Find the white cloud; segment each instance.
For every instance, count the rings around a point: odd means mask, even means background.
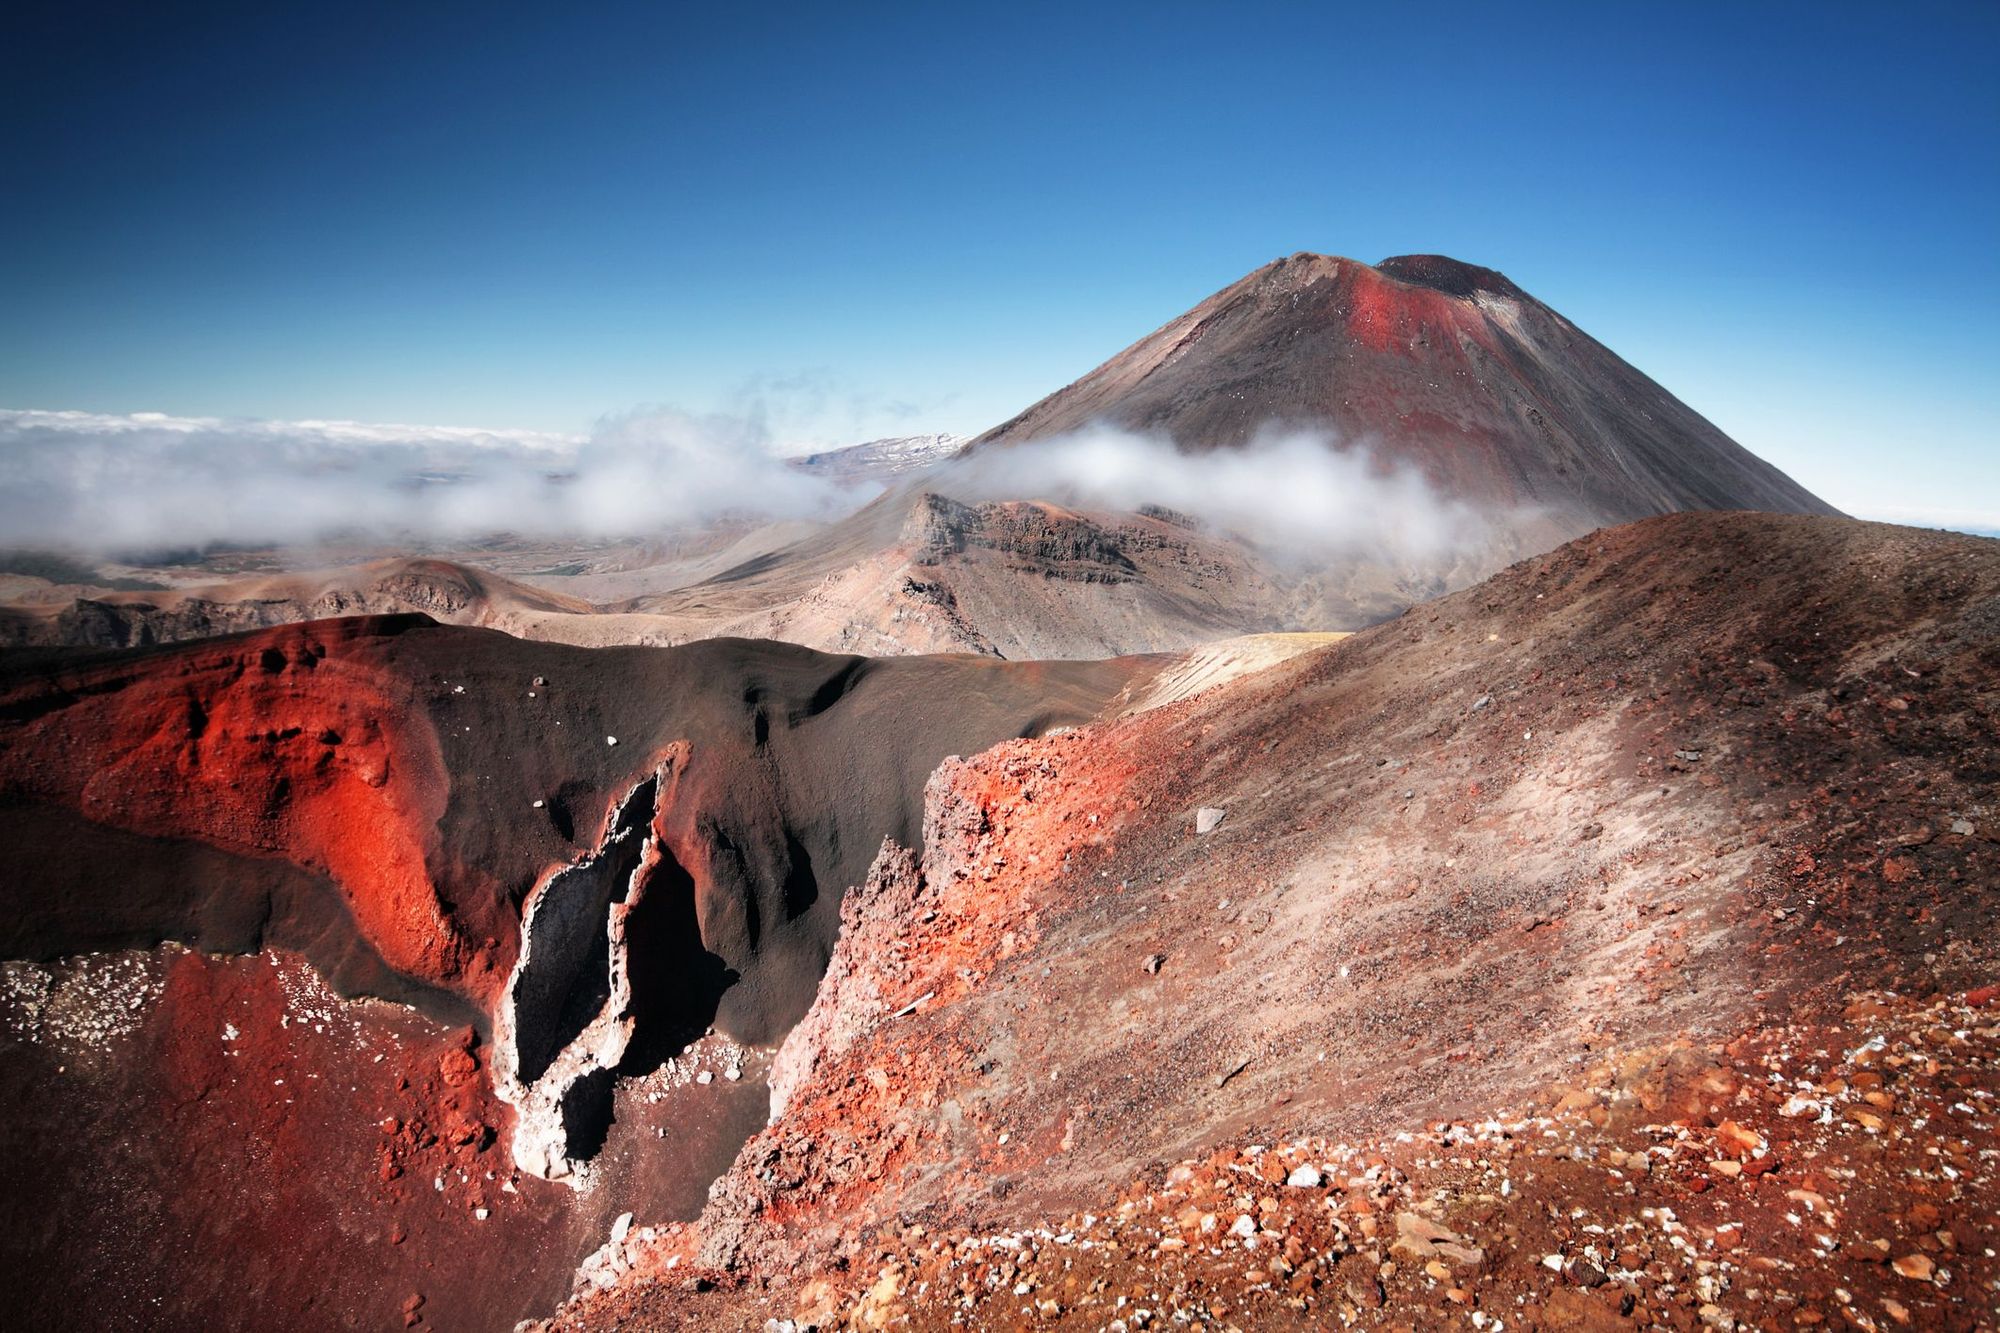
[[[586,435],[330,421],[287,421],[0,410],[0,544],[78,547],[103,551],[227,542],[299,544],[347,533],[446,539],[478,537],[503,531],[552,536],[603,537],[645,534],[738,512],[772,516],[824,515],[854,504],[856,495],[783,465],[762,428],[744,419],[644,409],[604,419]]]
[[[174,549],[216,543],[301,545],[348,534],[416,543],[475,539],[503,532],[550,538],[597,539],[649,535],[726,516],[835,518],[875,494],[800,471],[777,457],[764,415],[701,415],[648,407],[604,418],[585,435],[329,421],[283,421],[0,410],[0,546],[49,546],[104,552]],[[924,484],[961,499],[1047,499],[1091,509],[1129,511],[1151,504],[1187,513],[1297,564],[1359,554],[1422,563],[1480,548],[1493,533],[1488,517],[1439,498],[1416,471],[1385,465],[1365,444],[1344,444],[1310,432],[1269,432],[1243,448],[1187,454],[1160,440],[1104,428],[1020,446],[990,447],[930,475]]]
[[[1242,448],[1183,453],[1167,441],[1102,427],[1021,445],[985,447],[928,483],[961,499],[1050,498],[1088,508],[1134,510],[1150,503],[1191,514],[1277,555],[1310,561],[1363,553],[1421,562],[1479,548],[1493,535],[1489,516],[1440,497],[1418,471],[1385,463],[1365,442],[1343,443],[1316,431],[1267,431]]]

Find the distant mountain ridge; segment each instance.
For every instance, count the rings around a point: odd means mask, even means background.
[[[898,478],[933,468],[958,452],[970,437],[941,433],[879,439],[837,449],[806,454],[786,460],[792,468],[808,474],[842,482]]]

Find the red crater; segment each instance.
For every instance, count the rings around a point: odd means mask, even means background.
[[[1468,299],[1476,289],[1465,283],[1466,291],[1447,291],[1397,279],[1384,267],[1349,264],[1340,267],[1336,280],[1341,288],[1346,326],[1358,342],[1383,352],[1398,352],[1416,359],[1429,351],[1448,361],[1467,362],[1458,340],[1469,338],[1496,355],[1500,351],[1485,313]]]
[[[236,855],[282,860],[333,883],[359,932],[392,970],[413,980],[453,991],[483,1007],[511,961],[511,937],[488,918],[479,937],[442,903],[428,867],[448,792],[437,735],[408,687],[383,671],[367,650],[380,628],[365,619],[320,623],[208,643],[166,657],[101,659],[49,674],[8,693],[6,704],[34,713],[10,732],[0,756],[0,788],[8,801],[35,800],[70,806],[91,822],[152,837],[197,840]]]
[[[113,1326],[135,1307],[190,1327],[268,1327],[274,1315],[325,1326],[501,1327],[552,1304],[618,1215],[693,1217],[711,1181],[766,1114],[762,1050],[806,1012],[834,940],[843,895],[885,839],[917,839],[925,778],[945,757],[1091,720],[1157,671],[1160,659],[1018,665],[968,658],[861,659],[768,642],[713,640],[678,648],[579,649],[401,616],[315,622],[182,646],[122,652],[22,651],[0,657],[0,959],[0,1117],[8,1137],[0,1293],[39,1321]]]

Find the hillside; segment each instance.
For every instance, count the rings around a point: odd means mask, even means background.
[[[1880,1323],[1971,1328],[1992,1317],[1996,1029],[1994,761],[2000,746],[2000,549],[1991,542],[1814,516],[1670,516],[1591,536],[1392,622],[1172,707],[944,765],[929,783],[922,845],[885,846],[847,917],[816,1007],[773,1060],[773,1124],[745,1147],[698,1222],[637,1231],[599,1253],[559,1326],[755,1326],[767,1317],[833,1327],[1227,1323],[1246,1328],[1463,1322],[1469,1307],[1526,1327],[1813,1324],[1847,1309]]]

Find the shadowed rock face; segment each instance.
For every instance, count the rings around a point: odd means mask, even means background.
[[[677,755],[671,803],[632,811],[635,839],[649,829],[692,879],[702,939],[744,978],[720,1007],[723,1024],[751,1041],[780,1032],[804,1010],[832,939],[842,889],[859,880],[882,835],[914,836],[921,782],[941,757],[1091,716],[1155,661],[1034,665],[938,659],[841,659],[782,644],[715,639],[675,649],[573,649],[405,617],[320,622],[169,649],[124,653],[18,653],[0,660],[0,818],[24,834],[38,821],[119,852],[142,882],[156,863],[203,864],[201,880],[131,896],[113,878],[78,876],[20,836],[0,850],[7,886],[0,954],[41,958],[108,942],[149,944],[167,936],[224,949],[259,943],[266,930],[293,930],[327,948],[351,920],[353,941],[410,985],[452,994],[488,1013],[515,960],[520,906],[551,871],[616,851],[617,801],[656,777],[665,755]],[[101,914],[51,892],[57,885],[102,907]],[[613,879],[633,873],[624,853]]]
[[[261,1286],[290,1310],[322,1286],[306,1269],[352,1234],[379,1246],[521,1245],[533,1253],[510,1270],[423,1277],[441,1327],[458,1315],[500,1328],[550,1300],[619,1210],[690,1213],[730,1152],[763,1118],[758,1052],[805,1013],[832,947],[842,901],[885,837],[917,838],[925,778],[945,757],[1099,716],[1157,673],[1156,659],[1067,664],[835,657],[780,643],[714,640],[678,648],[573,649],[405,616],[315,622],[193,644],[128,651],[16,650],[0,658],[0,961],[61,983],[84,952],[133,948],[133,967],[227,989],[173,1006],[140,998],[127,1045],[79,1053],[18,1038],[13,992],[0,986],[0,1094],[11,1128],[3,1293],[20,1293],[30,1311],[103,1312],[76,1283],[32,1261],[36,1210],[61,1210],[65,1252],[122,1265],[178,1319],[237,1327],[271,1306],[218,1304],[233,1256],[254,1256]],[[405,1298],[422,1257],[399,1252],[338,1294],[339,1319],[372,1326]],[[107,1176],[93,1173],[138,1115],[153,1116],[152,1147]],[[317,971],[337,992],[405,1000],[420,1013],[298,997]],[[726,1059],[745,1076],[695,1087],[689,1061]],[[210,1216],[195,1202],[226,1175],[231,1214]],[[71,1116],[89,1127],[77,1150],[48,1155]],[[170,1225],[131,1211],[168,1193],[177,1199]],[[551,1188],[535,1177],[590,1181],[590,1191]],[[182,1234],[216,1242],[192,1259]],[[98,1217],[136,1217],[99,1236]],[[262,1148],[236,1153],[247,1126]]]
[[[1654,382],[1497,272],[1436,255],[1404,256],[1369,264],[1303,252],[1267,265],[1213,296],[1065,388],[971,442],[970,450],[1054,437],[1100,422],[1168,437],[1190,450],[1237,446],[1271,426],[1325,426],[1349,440],[1373,440],[1383,459],[1413,463],[1448,497],[1488,506],[1531,505],[1554,511],[1584,528],[1685,509],[1743,509],[1812,513],[1835,512],[1783,474],[1750,454]]]

